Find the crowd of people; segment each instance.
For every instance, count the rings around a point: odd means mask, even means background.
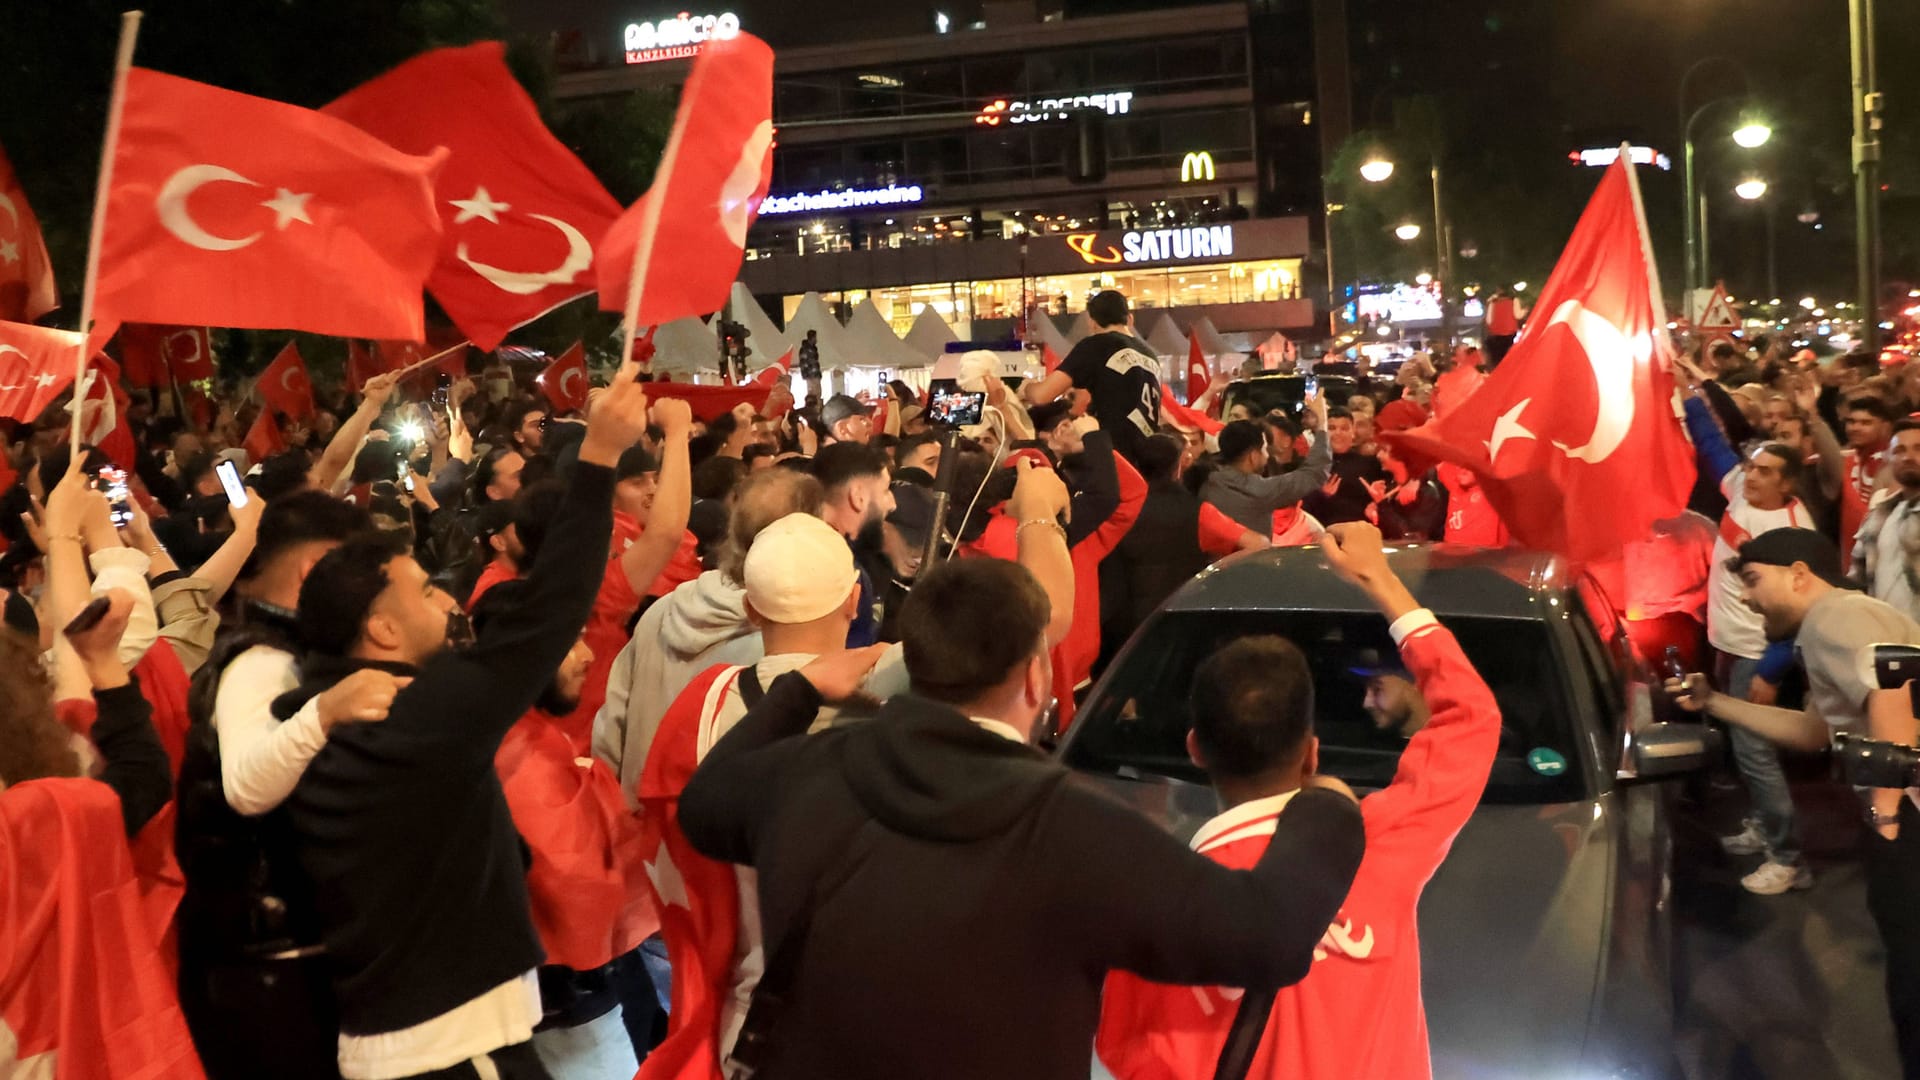
[[[1499,708],[1450,635],[1391,571],[1382,543],[1411,539],[1504,543],[1497,517],[1463,471],[1397,456],[1380,436],[1425,423],[1447,378],[1474,378],[1472,355],[1424,358],[1346,401],[1178,426],[1124,297],[1107,291],[1088,302],[1095,329],[1048,375],[1009,388],[986,355],[964,358],[958,385],[985,396],[980,423],[947,429],[900,383],[881,402],[785,392],[702,419],[626,366],[578,412],[548,408],[530,374],[492,360],[437,399],[388,374],[332,391],[265,461],[238,449],[253,408],[236,395],[198,418],[177,399],[133,398],[133,461],[69,443],[60,410],[15,434],[17,481],[6,496],[0,735],[0,862],[33,868],[0,887],[0,947],[0,976],[0,1026],[19,1060],[55,1053],[51,1075],[346,1078],[1086,1076],[1092,1052],[1120,1079],[1213,1076],[1217,1061],[1260,1076],[1415,1077],[1428,1073],[1415,915],[1420,893],[1479,799],[1498,745]],[[1698,506],[1624,558],[1625,616],[1643,650],[1710,638],[1724,694],[1690,680],[1675,695],[1730,722],[1755,821],[1727,848],[1767,856],[1747,888],[1774,893],[1808,883],[1774,743],[1812,747],[1830,724],[1896,731],[1835,666],[1863,632],[1918,642],[1920,422],[1901,421],[1919,388],[1847,358],[1823,373],[1784,353],[1715,347],[1689,374],[1688,418],[1703,464]],[[1226,808],[1188,845],[1071,779],[1044,747],[1121,644],[1176,589],[1217,557],[1316,542],[1387,620],[1421,716],[1393,784],[1363,799],[1317,769],[1311,677],[1298,647],[1272,636],[1229,642],[1194,674],[1189,751]],[[1905,903],[1920,826],[1911,804],[1875,801],[1874,827],[1903,838],[1877,861],[1875,911],[1893,953],[1920,941]],[[139,899],[113,912],[71,903],[45,919],[43,898],[69,886]],[[1920,983],[1890,974],[1896,1016],[1911,1039]],[[1793,713],[1796,631],[1814,711]],[[1846,557],[1867,593],[1827,599]],[[130,471],[124,506],[98,477]],[[101,958],[49,973],[52,955]],[[1366,950],[1338,929],[1370,927]]]

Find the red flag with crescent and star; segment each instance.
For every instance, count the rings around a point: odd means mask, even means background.
[[[1168,423],[1184,431],[1199,431],[1207,435],[1216,435],[1225,427],[1224,423],[1181,404],[1174,395],[1172,389],[1163,382],[1161,400],[1162,412]]]
[[[593,174],[541,122],[534,102],[507,68],[501,42],[430,51],[359,87],[322,109],[402,151],[425,155],[442,146],[450,152],[436,185],[436,207],[446,228],[427,288],[465,336],[480,349],[493,350],[509,331],[595,289],[593,240],[603,236],[622,210]]]
[[[119,326],[117,333],[125,376],[130,386],[163,387],[176,382],[190,382],[215,377],[215,367],[208,328],[129,323]]]
[[[338,336],[420,339],[424,333],[423,287],[439,249],[441,226],[434,204],[433,182],[445,154],[417,158],[397,151],[343,121],[299,108],[136,67],[129,73],[101,250],[97,305],[102,324],[130,321],[262,329],[297,329]]]
[[[771,386],[777,385],[790,377],[795,351],[791,346],[778,358],[754,376],[751,382]]]
[[[1187,374],[1185,403],[1190,407],[1205,393],[1211,381],[1206,358],[1203,354],[1201,345],[1197,335],[1190,336],[1190,346],[1187,364]]]
[[[303,420],[315,415],[315,406],[310,374],[294,343],[290,341],[267,368],[262,371],[256,382],[256,387],[263,402],[273,410],[291,419]]]
[[[687,316],[703,316],[721,309],[740,270],[748,231],[770,183],[774,134],[772,119],[773,52],[763,41],[744,33],[728,39],[707,42],[695,60],[679,101],[675,122],[652,187],[605,233],[598,263],[599,304],[602,310],[623,311],[636,268],[643,274],[641,307],[635,325],[661,324]],[[649,216],[658,221],[646,236]],[[651,216],[648,208],[657,200],[660,204]]]
[[[284,436],[273,414],[273,409],[269,407],[261,410],[243,440],[242,446],[246,451],[252,464],[261,462],[288,448]]]
[[[51,263],[38,222],[4,152],[0,148],[0,320],[24,322],[33,320],[58,307],[58,294]]]
[[[0,416],[27,422],[35,420],[73,382],[75,352],[81,341],[79,333],[10,322],[0,322]]]
[[[542,372],[536,380],[554,409],[560,411],[583,411],[587,406],[590,383],[582,343],[576,342]]]
[[[1391,444],[1463,466],[1478,476],[1489,500],[1520,544],[1585,561],[1616,555],[1627,543],[1647,538],[1653,523],[1683,509],[1695,478],[1692,449],[1676,416],[1670,344],[1635,174],[1625,153],[1602,179],[1533,309],[1534,317],[1503,363],[1469,397],[1446,410],[1442,418],[1409,432],[1383,435]]]
[[[119,365],[105,354],[97,354],[91,359],[82,393],[82,441],[99,448],[120,468],[132,470],[135,466],[136,446],[126,416],[131,400],[123,388],[123,382]]]

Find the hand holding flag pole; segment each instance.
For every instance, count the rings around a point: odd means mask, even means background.
[[[83,393],[87,366],[93,347],[94,302],[114,163],[126,96],[126,86],[143,12],[135,10],[123,13],[114,69],[107,121],[90,230],[88,254],[83,282],[82,303],[79,319],[80,337],[75,356],[74,403],[70,428],[70,452],[75,461],[80,460],[81,432],[80,397]]]

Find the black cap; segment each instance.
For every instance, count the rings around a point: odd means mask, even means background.
[[[483,504],[473,510],[473,532],[476,538],[485,540],[505,530],[514,521],[514,509],[513,500],[503,499]]]
[[[636,445],[625,450],[618,459],[615,470],[616,481],[625,480],[638,476],[659,471],[659,464],[656,458],[643,447]]]
[[[835,394],[821,406],[820,415],[823,425],[829,429],[841,421],[857,416],[871,416],[871,410],[857,399],[846,394]]]
[[[935,512],[935,495],[925,487],[908,481],[897,481],[891,485],[896,506],[886,519],[900,531],[904,539],[916,549],[923,549],[933,525]]]
[[[1029,409],[1029,416],[1039,437],[1044,438],[1052,433],[1062,421],[1066,419],[1072,408],[1072,402],[1063,399],[1034,406]]]
[[[1741,545],[1734,563],[1736,569],[1749,565],[1789,567],[1802,562],[1817,576],[1831,585],[1846,588],[1852,585],[1840,571],[1841,560],[1837,546],[1823,534],[1809,529],[1787,527],[1773,529],[1749,540]]]

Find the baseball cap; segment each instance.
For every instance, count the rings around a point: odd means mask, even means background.
[[[1057,400],[1029,408],[1029,416],[1037,434],[1044,437],[1053,431],[1072,409],[1072,403],[1065,400]]]
[[[1736,570],[1748,565],[1789,567],[1803,562],[1817,576],[1835,587],[1852,588],[1851,584],[1840,571],[1840,558],[1837,546],[1824,535],[1810,529],[1786,527],[1771,530],[1749,540],[1741,545],[1732,565]]]
[[[624,450],[616,463],[615,474],[616,480],[624,480],[645,474],[659,471],[659,463],[644,447],[636,445]]]
[[[905,540],[916,549],[923,549],[934,523],[935,511],[935,495],[924,486],[908,481],[896,481],[891,485],[896,507],[885,519],[897,528]]]
[[[822,405],[820,413],[822,422],[828,429],[841,421],[857,416],[871,416],[871,411],[857,399],[845,394],[835,394]]]
[[[859,580],[850,545],[839,532],[814,515],[794,512],[774,522],[756,535],[745,558],[742,577],[748,602],[764,619],[777,624],[803,624],[825,617],[843,604]]]

